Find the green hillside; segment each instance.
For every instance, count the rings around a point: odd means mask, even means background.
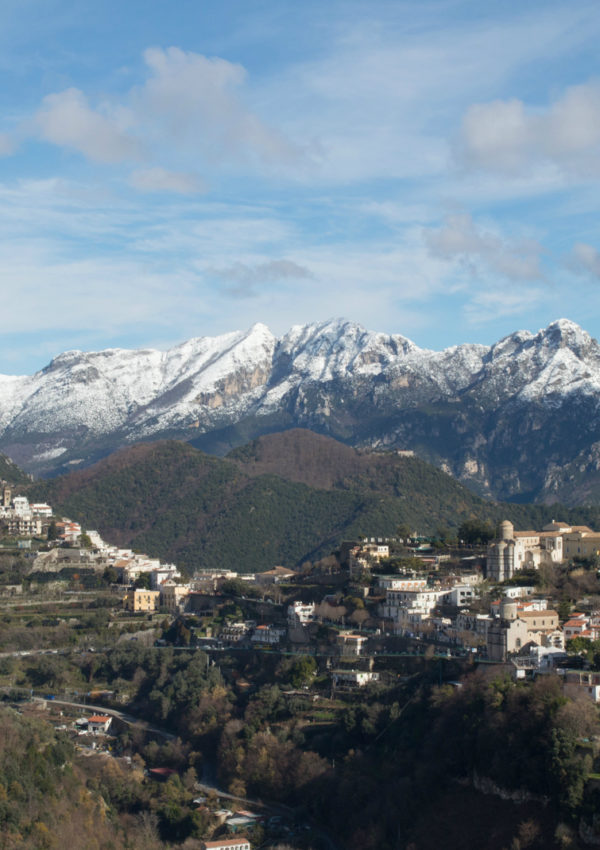
[[[327,554],[343,540],[363,534],[391,536],[400,522],[424,534],[433,534],[439,527],[456,528],[466,519],[474,517],[495,522],[507,517],[520,528],[540,525],[555,516],[568,520],[573,512],[540,506],[502,505],[481,500],[449,476],[417,458],[390,453],[361,452],[308,431],[295,430],[263,437],[221,459],[205,454],[185,443],[172,441],[139,445],[119,452],[86,469],[29,487],[29,496],[48,500],[57,510],[99,531],[110,541],[144,551],[191,570],[201,567],[256,571],[281,563],[290,566]],[[593,512],[582,521],[593,522]]]

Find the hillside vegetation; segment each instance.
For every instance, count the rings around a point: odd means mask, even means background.
[[[3,454],[0,453],[0,481],[4,480],[16,484],[23,484],[31,481],[31,477],[24,472],[9,458]]]
[[[97,528],[107,539],[177,563],[188,570],[200,567],[225,567],[245,571],[267,569],[280,562],[289,566],[327,554],[342,541],[363,534],[382,536],[393,535],[400,522],[425,534],[433,534],[442,526],[455,530],[465,519],[474,518],[496,522],[507,517],[519,528],[540,526],[554,516],[592,524],[599,511],[570,511],[548,506],[503,505],[482,500],[445,473],[415,457],[400,456],[396,453],[358,451],[329,438],[298,429],[259,438],[222,459],[210,456],[180,441],[141,444],[114,454],[91,467],[29,487],[29,496],[48,500],[56,509],[92,528]]]

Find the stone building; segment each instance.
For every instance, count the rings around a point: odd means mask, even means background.
[[[563,537],[565,533],[562,524],[552,523],[541,531],[515,531],[512,523],[506,519],[500,526],[500,537],[489,544],[487,551],[487,578],[497,582],[512,578],[517,571],[525,569],[537,569],[542,563],[557,563],[563,560]],[[565,526],[566,531],[571,531],[569,527]]]

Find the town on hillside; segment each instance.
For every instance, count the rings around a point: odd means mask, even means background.
[[[199,847],[235,850],[277,846],[277,840],[299,848],[331,846],[316,815],[300,814],[271,801],[279,792],[230,762],[225,750],[215,748],[212,755],[225,788],[214,785],[214,770],[184,743],[198,707],[161,695],[165,673],[141,671],[153,652],[167,664],[204,665],[189,676],[213,678],[218,709],[227,718],[234,697],[247,714],[258,699],[270,728],[288,714],[295,719],[288,732],[305,741],[316,735],[322,776],[329,768],[323,750],[335,765],[335,746],[320,742],[319,732],[339,722],[364,744],[366,734],[355,719],[356,706],[400,689],[410,704],[419,695],[415,677],[420,669],[441,687],[461,688],[464,674],[477,670],[502,676],[518,687],[537,687],[545,679],[573,704],[600,705],[600,532],[554,520],[540,530],[518,530],[506,519],[491,536],[473,520],[458,529],[457,539],[442,544],[400,525],[394,537],[350,539],[324,559],[286,566],[267,564],[262,572],[204,569],[200,563],[191,575],[183,575],[176,565],[105,541],[98,532],[56,514],[50,504],[31,503],[7,482],[0,482],[0,599],[6,618],[0,634],[0,692],[28,716],[42,714],[87,757],[118,760],[124,776],[134,771],[149,800],[177,792],[190,830],[161,821],[164,836],[196,835]],[[215,729],[204,716],[196,721],[204,747]],[[600,738],[588,745],[600,765]],[[600,828],[594,821],[585,826],[595,835]],[[132,732],[131,722],[143,724],[143,732]],[[267,734],[255,719],[255,735]],[[259,789],[260,806],[249,792]],[[372,735],[387,735],[385,724]],[[150,689],[151,676],[163,683]],[[395,723],[393,703],[387,723]],[[223,703],[224,687],[231,696]]]
[[[510,662],[518,678],[536,671],[558,671],[571,690],[579,682],[583,691],[600,699],[600,674],[582,674],[571,648],[600,639],[600,593],[584,593],[568,606],[558,587],[547,590],[542,580],[550,567],[569,565],[579,574],[595,570],[600,558],[600,532],[554,520],[541,530],[515,530],[511,521],[499,523],[498,536],[485,546],[455,547],[452,552],[433,548],[428,539],[404,529],[405,536],[386,539],[368,537],[343,543],[338,551],[316,563],[290,567],[265,565],[263,572],[198,569],[186,579],[175,565],[105,542],[98,533],[64,517],[56,518],[50,505],[29,503],[26,496],[15,495],[9,482],[0,482],[0,544],[5,552],[12,548],[26,557],[27,568],[22,583],[0,585],[0,595],[51,594],[76,575],[80,587],[100,577],[121,600],[122,611],[141,616],[164,615],[178,619],[187,643],[209,649],[262,647],[286,649],[356,661],[354,668],[331,672],[332,683],[359,686],[378,679],[367,659],[406,647],[415,653],[427,645],[446,655],[468,655],[491,662]]]

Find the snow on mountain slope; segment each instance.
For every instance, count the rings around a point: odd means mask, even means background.
[[[589,406],[588,417],[573,452],[600,438],[595,425],[600,389],[600,345],[574,323],[562,318],[535,334],[521,330],[490,346],[466,344],[440,351],[422,350],[405,337],[367,331],[358,324],[340,319],[294,327],[279,340],[261,323],[246,331],[189,340],[167,351],[113,349],[97,352],[68,351],[56,357],[46,368],[32,376],[0,376],[0,449],[31,471],[51,472],[61,463],[86,462],[123,444],[168,435],[191,439],[249,422],[244,433],[259,434],[262,428],[302,424],[361,444],[416,447],[457,474],[466,467],[485,471],[485,486],[493,488],[493,445],[503,445],[504,455],[509,451],[517,409],[521,431],[551,427],[542,411],[562,407],[567,418],[566,400],[575,398]],[[557,446],[553,463],[560,463],[560,450]],[[474,421],[485,413],[488,425]],[[535,424],[528,412],[535,408]]]

